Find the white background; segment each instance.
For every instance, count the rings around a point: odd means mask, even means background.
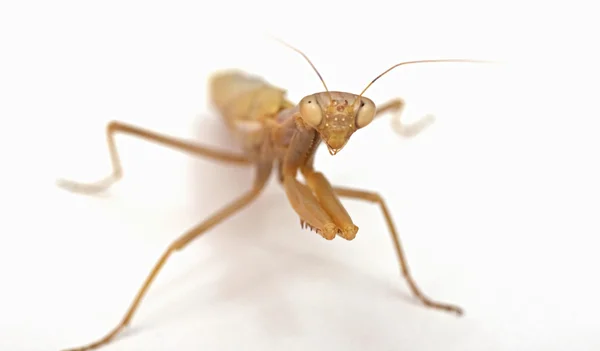
[[[103,127],[111,118],[232,150],[236,147],[206,99],[206,77],[219,68],[236,67],[255,73],[286,89],[293,100],[322,89],[310,66],[297,54],[268,38],[277,36],[307,52],[332,89],[358,92],[376,75],[398,61],[428,58],[460,57],[499,60],[503,65],[448,64],[412,66],[393,71],[365,94],[379,103],[399,95],[407,101],[407,121],[432,112],[437,121],[416,138],[404,140],[390,128],[391,115],[358,132],[339,155],[332,157],[322,148],[316,164],[336,184],[372,189],[384,195],[396,220],[414,276],[427,295],[465,307],[463,319],[418,306],[401,277],[381,214],[373,204],[344,201],[360,230],[355,241],[327,241],[301,228],[278,183],[273,181],[258,201],[172,258],[150,291],[127,333],[103,350],[598,350],[599,245],[598,94],[595,11],[570,2],[568,7],[522,2],[377,2],[319,4],[308,2],[248,2],[180,3],[52,1],[0,4],[1,205],[0,254],[0,350],[57,350],[90,342],[104,334],[120,319],[146,274],[170,241],[250,187],[252,171],[198,159],[131,138],[117,138],[126,177],[102,196],[88,197],[67,193],[54,187],[58,177],[92,181],[110,172]]]

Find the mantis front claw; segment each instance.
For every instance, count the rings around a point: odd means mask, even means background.
[[[327,240],[332,240],[336,237],[335,236],[341,233],[341,231],[335,224],[331,223],[325,224],[323,227],[323,231],[319,228],[313,226],[302,219],[300,219],[301,228],[304,229],[308,228],[309,230],[314,231],[318,234],[320,235]]]

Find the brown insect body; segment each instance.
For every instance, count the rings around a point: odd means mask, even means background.
[[[270,84],[258,77],[238,71],[225,71],[215,74],[209,82],[209,97],[230,130],[240,142],[244,154],[235,154],[169,136],[117,121],[108,123],[106,134],[113,170],[111,175],[95,183],[88,184],[62,180],[58,184],[70,191],[89,194],[97,193],[105,190],[122,177],[122,169],[114,138],[114,134],[121,133],[136,137],[181,151],[223,162],[256,167],[256,176],[252,188],[240,197],[181,235],[168,247],[152,269],[123,318],[115,328],[97,341],[69,351],[80,351],[93,349],[111,342],[130,321],[157,275],[172,254],[186,247],[189,243],[245,207],[258,197],[271,175],[274,165],[278,166],[279,178],[284,188],[288,201],[300,219],[301,226],[311,228],[329,241],[337,236],[349,240],[355,239],[358,229],[340,201],[340,197],[364,200],[379,205],[387,225],[402,273],[414,295],[425,305],[433,308],[461,314],[462,310],[457,306],[434,301],[423,294],[410,274],[400,240],[389,210],[382,197],[374,192],[331,185],[325,176],[314,169],[315,152],[323,140],[332,156],[338,153],[356,131],[367,126],[377,117],[388,111],[400,112],[403,107],[402,99],[394,99],[376,109],[374,102],[362,95],[373,82],[392,69],[403,64],[426,62],[477,62],[468,60],[436,60],[414,61],[397,64],[374,79],[359,95],[343,92],[329,91],[320,74],[304,54],[293,48],[300,53],[311,65],[323,83],[326,91],[306,96],[296,105],[287,100],[286,91]],[[305,183],[298,180],[298,173],[302,173]]]
[[[300,216],[301,223],[321,234],[327,239],[333,239],[336,234],[349,240],[354,238],[358,229],[352,222],[348,214],[338,201],[330,202],[329,207],[320,209],[324,200],[319,195],[334,197],[333,190],[322,175],[313,170],[314,153],[321,141],[325,141],[330,153],[334,155],[344,147],[353,133],[360,127],[366,126],[375,116],[375,105],[371,100],[354,94],[343,92],[323,92],[310,95],[304,98],[298,105],[294,105],[285,98],[285,90],[273,86],[261,79],[239,71],[225,71],[212,76],[210,84],[210,97],[231,131],[237,136],[249,158],[257,160],[266,168],[271,167],[275,162],[280,165],[280,179],[283,183],[291,205]],[[296,180],[296,174],[299,169],[307,179],[310,190]],[[357,120],[357,114],[366,104],[369,108],[367,118],[361,121]]]

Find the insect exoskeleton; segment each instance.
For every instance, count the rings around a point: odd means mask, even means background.
[[[300,113],[304,122],[317,130],[323,140],[326,144],[330,153],[334,155],[340,151],[346,144],[355,131],[366,126],[375,118],[376,107],[373,101],[368,98],[354,94],[343,92],[322,92],[306,96],[300,101],[299,106]]]

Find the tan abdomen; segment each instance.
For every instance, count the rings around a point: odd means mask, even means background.
[[[286,91],[271,85],[258,77],[254,76],[238,71],[224,71],[216,74],[211,78],[210,85],[210,98],[228,124],[236,120],[257,121],[269,116],[274,116],[286,103],[285,97]]]
[[[273,118],[283,108],[293,105],[285,99],[286,91],[271,85],[259,77],[253,76],[240,71],[232,70],[217,73],[210,78],[209,94],[210,98],[230,129],[243,144],[247,148],[251,148],[261,143],[264,133],[265,126],[264,121],[268,118]]]

